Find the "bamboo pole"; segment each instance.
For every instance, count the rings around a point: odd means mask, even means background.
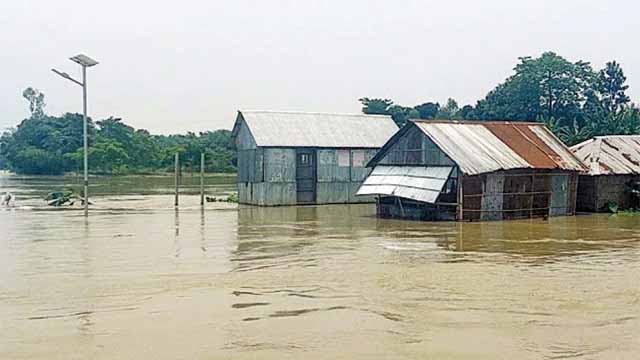
[[[457,207],[458,215],[458,221],[462,221],[464,216],[464,199],[462,183],[462,174],[460,170],[458,168],[457,181],[458,209]]]
[[[484,213],[509,212],[514,212],[535,211],[548,210],[552,208],[550,207],[541,207],[539,208],[529,208],[511,209],[493,210],[471,209],[464,209],[465,212],[480,212]],[[553,207],[556,208],[558,207]]]
[[[553,193],[551,192],[544,192],[540,191],[542,192],[517,192],[511,193],[497,192],[491,193],[473,194],[469,194],[463,196],[466,198],[489,197],[492,196],[520,196],[541,195],[550,195]]]
[[[179,154],[177,153],[176,152],[175,157],[174,175],[175,195],[174,206],[178,208],[179,202]]]
[[[205,201],[204,188],[204,178],[205,160],[205,156],[204,151],[202,154],[201,152],[200,167],[200,206],[204,206]]]
[[[396,201],[398,202],[399,207],[401,211],[401,215],[404,219],[406,216],[406,214],[403,206],[402,201],[400,197],[396,197]]]
[[[533,216],[533,209],[535,196],[533,193],[535,189],[535,181],[536,177],[534,172],[531,177],[531,193],[532,193],[529,200],[530,204],[530,206],[529,217],[532,218]]]

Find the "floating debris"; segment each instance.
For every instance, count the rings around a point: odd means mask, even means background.
[[[239,202],[238,195],[234,193],[230,195],[225,198],[221,198],[210,196],[205,196],[206,202],[222,202],[233,203],[237,203]]]
[[[51,192],[46,196],[44,200],[47,201],[47,205],[56,207],[63,206],[73,206],[76,201],[80,201],[81,204],[84,205],[85,199],[81,196],[71,190],[65,190],[63,191],[59,191]],[[92,205],[93,203],[89,201],[89,204]]]

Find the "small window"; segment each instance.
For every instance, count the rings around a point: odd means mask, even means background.
[[[310,158],[309,154],[300,154],[299,159],[299,164],[302,165],[309,165],[310,163]]]

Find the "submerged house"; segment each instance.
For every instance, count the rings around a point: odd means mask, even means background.
[[[574,146],[570,149],[588,166],[588,173],[580,176],[579,180],[577,206],[578,210],[595,212],[607,209],[609,203],[614,204],[622,210],[639,206],[637,195],[631,191],[637,188],[640,181],[640,135],[620,135],[618,136],[604,136],[596,137]]]
[[[365,165],[398,129],[391,117],[378,115],[356,115],[286,112],[254,111],[239,111],[232,133],[238,152],[238,194],[240,203],[266,206],[368,202],[374,201],[374,197],[356,197],[355,193],[369,172]]]
[[[587,169],[576,156],[541,123],[507,122],[428,121],[412,121],[392,137],[368,164],[373,170],[358,191],[358,195],[368,196],[377,195],[377,215],[383,217],[394,217],[419,220],[495,220],[570,215],[574,214],[578,173]]]

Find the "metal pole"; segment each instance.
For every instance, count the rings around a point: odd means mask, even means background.
[[[177,152],[175,155],[174,183],[175,181],[175,195],[174,206],[178,208],[179,202],[179,155]]]
[[[86,66],[82,66],[83,102],[83,127],[84,167],[84,215],[88,216],[89,193],[88,192],[88,136],[87,113],[87,91],[86,70]]]
[[[458,221],[462,221],[464,217],[464,197],[463,190],[464,192],[462,181],[463,183],[463,176],[459,168],[457,168],[457,204],[458,202],[457,210],[458,214],[457,219]]]
[[[204,206],[205,199],[204,194],[204,178],[205,158],[205,154],[201,152],[200,171],[200,202],[201,206]]]

